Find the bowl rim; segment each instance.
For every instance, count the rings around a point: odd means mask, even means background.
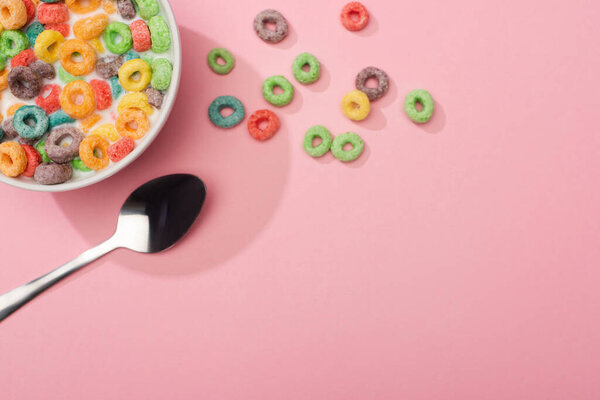
[[[112,176],[126,167],[136,160],[152,143],[161,131],[170,115],[176,99],[179,90],[182,66],[181,65],[182,58],[180,32],[169,0],[159,0],[163,7],[164,14],[171,29],[173,52],[173,74],[168,96],[160,111],[161,115],[157,121],[144,138],[126,158],[113,165],[105,170],[96,171],[93,176],[76,181],[68,181],[64,183],[56,185],[43,185],[33,181],[30,182],[8,177],[0,173],[0,182],[5,183],[11,186],[26,190],[38,192],[63,192],[77,190],[95,184]]]

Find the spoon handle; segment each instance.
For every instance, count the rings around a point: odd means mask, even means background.
[[[44,275],[30,282],[12,290],[0,296],[0,322],[41,293],[52,286],[76,271],[106,254],[119,247],[113,237],[97,246],[86,251],[71,261]]]

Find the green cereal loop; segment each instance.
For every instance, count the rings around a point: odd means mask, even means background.
[[[294,89],[290,82],[286,78],[282,76],[271,76],[264,81],[262,88],[263,96],[267,102],[275,106],[280,107],[284,106],[288,104],[292,101],[294,94]],[[280,94],[274,94],[273,91],[275,87],[279,87],[284,91]]]
[[[71,164],[73,168],[82,172],[88,172],[92,171],[91,169],[86,166],[85,165],[78,156],[71,161]]]
[[[27,35],[29,41],[34,44],[39,34],[45,30],[44,26],[40,23],[37,21],[33,22],[33,24],[32,22],[26,30],[26,37]]]
[[[8,58],[2,54],[0,54],[0,71],[4,70],[6,68],[7,64]]]
[[[208,112],[210,121],[217,127],[226,128],[231,128],[241,123],[245,116],[245,110],[243,104],[236,98],[232,96],[220,96],[213,101],[209,107]],[[221,111],[226,108],[230,108],[235,111],[230,116],[224,117],[222,116]]]
[[[141,56],[141,59],[145,61],[149,64],[151,65],[154,60],[156,57],[153,53],[149,52],[145,53]]]
[[[147,20],[153,17],[159,13],[159,6],[157,0],[133,0],[138,9],[140,15],[143,19]]]
[[[209,53],[207,57],[208,64],[212,71],[218,74],[223,75],[227,74],[234,68],[235,64],[235,59],[233,55],[227,49],[221,48],[213,48]],[[225,61],[224,65],[219,64],[217,61],[220,57]]]
[[[360,136],[352,132],[348,132],[343,134],[339,135],[334,139],[331,147],[331,151],[334,156],[341,161],[346,162],[352,161],[358,158],[362,154],[364,147],[364,143]],[[350,143],[353,147],[352,149],[347,151],[343,149],[344,145]]]
[[[160,90],[167,90],[169,87],[171,82],[172,74],[173,67],[170,61],[164,58],[158,58],[152,62],[151,68],[152,70],[151,86],[155,89]]]
[[[415,123],[425,123],[429,121],[433,114],[434,110],[434,102],[430,93],[425,90],[418,89],[412,91],[406,96],[404,104],[404,109],[408,117]],[[420,111],[416,109],[417,104],[421,104],[424,108]]]
[[[24,32],[17,30],[4,30],[0,35],[0,52],[6,56],[11,58],[17,55],[22,51],[29,48],[30,44],[29,40]]]
[[[115,54],[123,54],[130,50],[132,46],[132,35],[130,29],[128,25],[122,22],[111,22],[105,29],[103,34],[103,38],[105,42],[106,48],[111,52]],[[117,43],[117,36],[121,36],[121,41]]]
[[[49,115],[49,128],[51,129],[57,126],[65,124],[74,123],[76,119],[74,119],[69,116],[62,110],[59,110]]]
[[[151,35],[152,46],[151,48],[154,53],[163,53],[169,50],[171,43],[171,36],[169,28],[166,22],[162,16],[158,15],[151,18],[148,22],[148,27],[150,31]]]
[[[297,81],[302,84],[310,84],[316,82],[320,77],[321,70],[320,68],[320,64],[316,57],[309,53],[305,52],[296,57],[292,65],[293,74]],[[310,66],[309,67],[309,71],[305,71],[301,68],[306,65]]]
[[[59,66],[58,69],[58,76],[60,80],[66,84],[76,80],[83,80],[83,78],[81,77],[77,77],[69,73],[61,66]]]
[[[45,150],[45,139],[36,143],[34,147],[38,152],[42,158],[42,162],[47,163],[51,162],[51,160],[48,156]]]
[[[327,153],[331,146],[333,140],[330,131],[322,126],[318,125],[312,127],[307,130],[303,143],[304,150],[312,157],[320,157]],[[317,138],[321,138],[321,143],[315,147],[312,142]]]

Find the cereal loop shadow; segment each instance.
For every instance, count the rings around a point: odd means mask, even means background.
[[[207,185],[207,198],[199,219],[181,243],[164,253],[151,255],[133,254],[127,250],[119,250],[108,256],[118,264],[145,273],[163,275],[182,275],[195,273],[220,264],[238,253],[259,235],[272,216],[280,201],[289,171],[289,133],[284,125],[277,136],[265,143],[258,143],[248,135],[246,127],[247,118],[237,127],[227,130],[215,128],[208,120],[207,109],[212,100],[219,95],[230,94],[239,98],[249,111],[263,107],[261,93],[252,89],[263,80],[243,59],[238,58],[234,69],[228,76],[218,77],[206,66],[206,56],[211,48],[228,44],[218,43],[191,30],[182,27],[183,63],[181,85],[173,111],[167,123],[154,142],[139,159],[114,176],[93,186],[72,192],[58,193],[53,196],[65,215],[91,246],[108,238],[114,231],[120,206],[132,190],[144,182],[162,175],[179,172],[197,174]],[[246,82],[257,82],[254,86]]]

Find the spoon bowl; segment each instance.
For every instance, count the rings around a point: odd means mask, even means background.
[[[111,238],[95,247],[86,251],[73,260],[54,270],[30,282],[0,296],[0,322],[48,288],[102,256],[118,248],[125,248],[142,253],[155,253],[163,251],[173,246],[188,232],[200,213],[206,197],[206,189],[204,184],[197,176],[186,174],[175,174],[157,178],[142,185],[129,196],[121,208],[115,233]]]

